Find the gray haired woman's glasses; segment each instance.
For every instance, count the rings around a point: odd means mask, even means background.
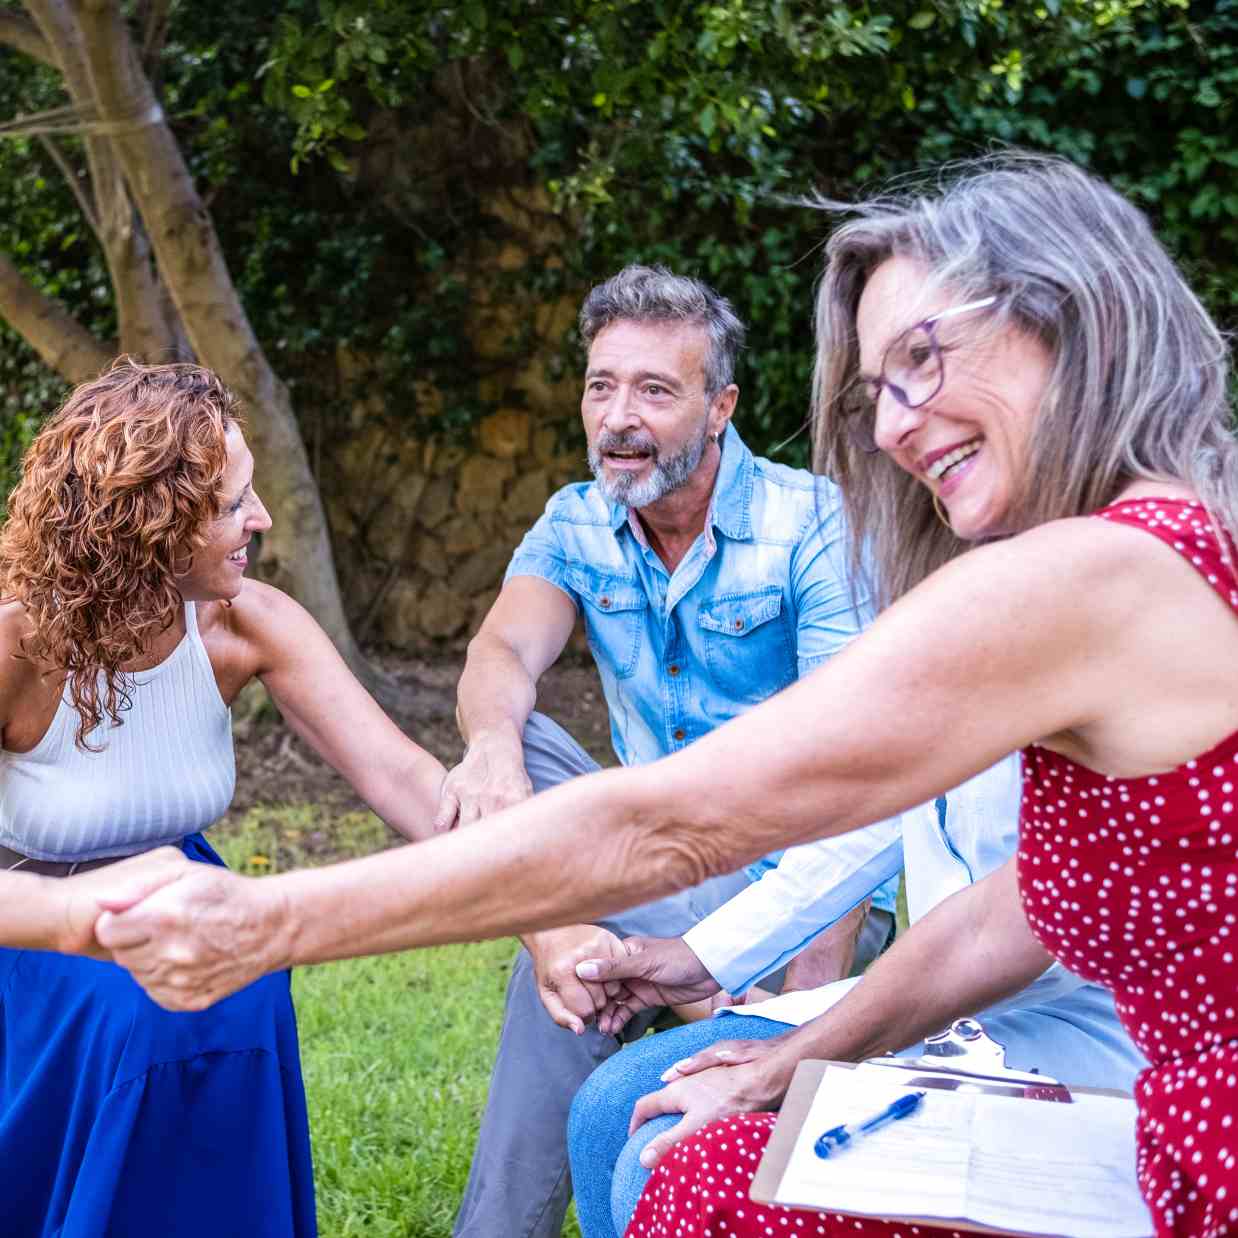
[[[874,454],[879,450],[875,437],[877,402],[883,387],[900,404],[909,409],[919,408],[934,398],[944,386],[944,363],[942,347],[936,337],[936,326],[945,319],[989,307],[997,301],[996,295],[984,298],[944,310],[911,326],[892,341],[883,355],[879,376],[872,378],[858,377],[844,392],[841,410],[847,432],[854,443],[863,453]]]

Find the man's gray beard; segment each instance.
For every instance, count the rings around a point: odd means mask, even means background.
[[[709,438],[707,426],[703,426],[699,437],[672,456],[655,458],[651,472],[642,480],[631,474],[622,473],[612,479],[605,475],[601,449],[590,447],[587,460],[601,492],[608,500],[638,509],[648,506],[685,485],[701,461]]]

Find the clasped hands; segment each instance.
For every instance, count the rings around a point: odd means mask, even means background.
[[[598,926],[575,926],[538,935],[529,941],[541,1000],[555,1022],[580,1034],[592,1018],[603,1033],[616,1034],[640,1011],[652,1007],[679,1006],[709,998],[722,1005],[731,1001],[681,938],[661,939],[636,936],[622,940]],[[796,1055],[788,1052],[784,1036],[765,1040],[726,1040],[674,1064],[661,1077],[666,1086],[641,1098],[634,1108],[629,1127],[630,1135],[655,1116],[678,1113],[681,1121],[652,1140],[641,1153],[642,1164],[651,1168],[677,1141],[710,1122],[735,1113],[772,1109],[780,1103],[795,1067]]]
[[[174,1011],[202,1010],[262,976],[291,962],[290,915],[276,882],[241,878],[219,866],[189,861],[177,848],[163,847],[115,864],[64,879],[40,878],[53,883],[48,892],[63,902],[63,919],[57,945],[63,952],[110,960],[127,969],[157,1004]]]

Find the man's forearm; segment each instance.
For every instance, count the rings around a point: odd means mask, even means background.
[[[519,657],[511,647],[496,638],[481,633],[470,643],[468,657],[457,689],[457,721],[462,738],[468,743],[483,739],[522,755],[523,728],[536,703],[536,685]],[[532,954],[536,948],[536,934],[521,934],[519,940]]]
[[[462,737],[469,744],[484,735],[519,747],[524,726],[536,703],[536,683],[514,649],[495,637],[480,632],[470,644],[465,666],[457,688],[457,720]]]

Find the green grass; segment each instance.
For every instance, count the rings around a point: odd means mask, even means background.
[[[293,981],[308,1092],[321,1238],[447,1238],[463,1188],[485,1098],[514,943],[510,940],[423,950],[299,969]],[[335,814],[315,805],[255,809],[211,834],[212,841],[233,869],[256,874],[274,872],[372,852],[391,843],[387,829],[368,813]],[[579,1236],[573,1215],[562,1233]]]

